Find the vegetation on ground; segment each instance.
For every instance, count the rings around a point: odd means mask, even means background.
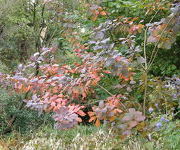
[[[103,0],[9,0],[0,0],[0,136],[0,149],[40,150],[47,149],[78,149],[126,149],[139,150],[170,149],[177,150],[180,146],[180,127],[179,123],[180,111],[180,2],[173,0]]]

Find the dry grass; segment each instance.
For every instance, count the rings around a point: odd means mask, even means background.
[[[52,150],[142,150],[144,149],[141,142],[136,141],[129,140],[128,143],[123,143],[119,138],[115,138],[111,132],[111,131],[107,132],[103,129],[97,129],[89,127],[83,127],[81,126],[77,128],[70,131],[53,131],[53,132],[47,128],[43,130],[40,130],[36,133],[29,135],[22,136],[17,133],[14,133],[14,135],[10,137],[2,139],[0,142],[0,150]]]

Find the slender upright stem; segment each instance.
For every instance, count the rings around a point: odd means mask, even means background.
[[[147,59],[146,48],[147,36],[147,32],[148,28],[147,28],[144,33],[144,38],[143,49],[145,62],[144,71],[144,92],[143,107],[143,112],[145,116],[146,108],[147,94],[147,88],[148,84],[147,86],[148,76],[148,68]]]
[[[144,73],[144,78],[145,76],[144,81],[144,94],[143,107],[143,114],[146,115],[146,107],[147,95],[147,91],[148,81],[147,83],[148,79],[148,74],[146,70]]]

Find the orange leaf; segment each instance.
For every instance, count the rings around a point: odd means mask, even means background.
[[[119,109],[115,109],[114,112],[117,113],[122,113],[123,111]]]
[[[90,122],[94,121],[96,118],[95,116],[94,116],[90,118],[89,121]]]
[[[108,14],[104,11],[102,11],[100,13],[102,16],[106,16]]]
[[[59,109],[56,105],[53,109],[54,112],[58,110]]]
[[[100,120],[98,118],[95,123],[95,126],[98,127],[100,126]]]
[[[91,17],[92,21],[96,21],[97,19],[97,15],[93,16],[92,19]]]
[[[109,118],[110,121],[114,121],[115,120],[115,116],[113,116]]]
[[[82,119],[78,117],[77,120],[78,122],[82,122]]]
[[[91,117],[95,115],[95,113],[93,112],[88,112],[88,115]]]
[[[99,7],[98,10],[101,11],[103,10],[102,7]]]

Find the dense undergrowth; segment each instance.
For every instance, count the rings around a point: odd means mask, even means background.
[[[20,149],[24,150],[63,149],[114,149],[151,150],[158,149],[167,150],[172,149],[177,150],[180,146],[180,128],[179,124],[180,110],[180,21],[180,2],[171,0],[120,0],[116,1],[106,0],[101,1],[71,0],[0,0],[0,99],[0,149]]]

